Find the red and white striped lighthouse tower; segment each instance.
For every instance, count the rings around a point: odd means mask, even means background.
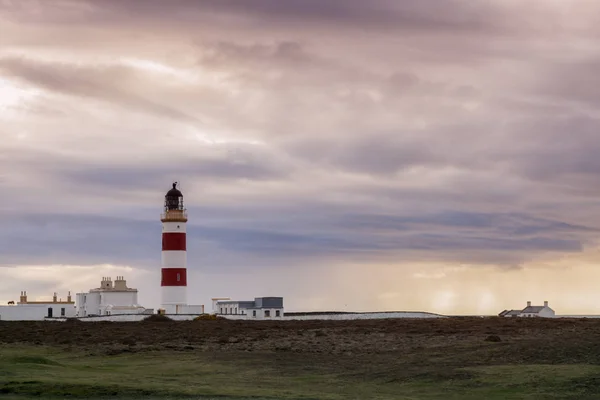
[[[177,188],[177,182],[174,182],[171,190],[168,191],[165,197],[164,211],[161,215],[162,227],[162,266],[161,273],[162,307],[167,314],[175,314],[179,313],[181,308],[187,304],[187,272],[186,233],[187,213],[184,205],[182,193]]]

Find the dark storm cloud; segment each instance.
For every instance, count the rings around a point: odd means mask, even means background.
[[[238,20],[249,20],[257,23],[284,24],[297,23],[307,27],[316,23],[324,25],[330,24],[382,30],[389,29],[417,30],[430,32],[447,31],[460,31],[473,32],[498,31],[508,33],[510,28],[514,29],[521,26],[513,23],[513,19],[504,19],[504,9],[493,2],[478,2],[474,3],[455,0],[424,0],[417,3],[386,0],[374,0],[367,3],[356,0],[332,0],[325,2],[314,0],[290,0],[283,2],[275,0],[260,0],[249,3],[244,1],[224,0],[216,2],[202,2],[191,0],[174,0],[167,3],[159,0],[148,0],[141,4],[137,1],[129,0],[106,0],[101,3],[77,1],[43,2],[22,0],[24,1],[4,2],[0,9],[17,21],[28,22],[52,21],[58,23],[102,23],[121,22],[139,19],[164,19],[184,23],[193,21],[210,23],[210,17],[227,17],[236,16]]]
[[[496,237],[514,238],[541,235],[555,235],[559,234],[568,236],[579,235],[592,232],[600,233],[600,227],[596,228],[571,224],[559,221],[545,219],[523,214],[495,213],[483,213],[456,211],[446,211],[433,214],[425,214],[417,216],[406,216],[402,217],[386,215],[358,215],[350,216],[341,223],[348,228],[372,229],[382,231],[402,231],[407,232],[423,230],[428,231],[434,231],[441,228],[452,229],[455,233],[464,232],[477,232],[481,234]]]
[[[271,179],[282,179],[291,172],[279,164],[270,165],[262,160],[242,160],[238,155],[230,159],[206,159],[199,157],[195,160],[184,160],[180,159],[172,163],[167,162],[160,164],[143,167],[107,166],[87,166],[82,168],[63,170],[61,174],[68,182],[78,185],[84,184],[97,187],[132,188],[143,188],[154,187],[158,181],[169,182],[173,176],[183,181],[204,180],[209,179],[213,181],[218,181],[222,180],[227,182],[239,179],[246,179],[257,181]]]
[[[222,261],[227,260],[235,265],[243,260],[247,266],[280,261],[294,266],[317,259],[350,260],[362,262],[389,261],[398,257],[422,259],[418,252],[432,252],[423,259],[468,262],[477,258],[477,252],[487,252],[488,262],[511,265],[526,258],[531,251],[580,252],[585,234],[596,229],[522,215],[514,215],[450,212],[416,217],[387,215],[340,214],[336,217],[320,211],[317,202],[303,206],[295,205],[296,211],[284,210],[255,209],[251,206],[230,213],[227,207],[212,208],[194,207],[189,212],[196,218],[188,226],[188,244],[190,251],[190,265],[204,269],[232,267]],[[14,214],[2,216],[10,229],[0,229],[0,250],[3,254],[3,264],[7,265],[42,260],[48,263],[66,263],[87,265],[97,263],[127,264],[152,269],[160,250],[160,225],[158,221],[136,220],[104,216],[45,214]],[[298,217],[312,209],[312,218]],[[255,217],[250,220],[244,217],[251,212]],[[287,229],[291,225],[297,225],[296,230]],[[202,251],[208,245],[211,251]]]

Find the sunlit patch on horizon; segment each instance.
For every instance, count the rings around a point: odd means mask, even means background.
[[[451,310],[455,308],[455,303],[457,295],[454,291],[450,290],[443,290],[433,294],[431,302],[431,305],[433,309],[446,311]]]
[[[103,264],[91,265],[69,265],[54,264],[50,265],[36,265],[0,266],[0,282],[11,282],[10,287],[0,288],[3,294],[11,296],[17,296],[19,291],[26,290],[31,300],[44,299],[54,291],[59,291],[62,297],[66,297],[66,291],[71,291],[73,296],[77,291],[89,289],[104,276],[124,275],[126,279],[139,281],[142,276],[150,273],[142,269],[124,265]],[[28,286],[36,286],[40,285],[53,287],[50,293],[43,293],[31,290]],[[7,301],[12,299],[0,299],[0,303]]]

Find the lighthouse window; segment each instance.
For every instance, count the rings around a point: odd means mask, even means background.
[[[178,272],[177,276],[177,280],[179,283],[180,279],[180,275]]]

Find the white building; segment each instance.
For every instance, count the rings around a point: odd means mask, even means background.
[[[86,293],[76,293],[76,316],[79,317],[111,315],[153,313],[152,309],[149,310],[138,304],[138,290],[127,287],[126,281],[123,276],[118,276],[114,283],[110,277],[103,277],[99,288],[92,289]]]
[[[247,316],[248,319],[262,319],[281,318],[284,316],[283,297],[260,297],[253,300],[255,301],[233,301],[228,298],[212,298],[213,313],[220,315],[240,315]]]
[[[0,306],[0,320],[15,321],[41,321],[47,318],[74,317],[76,312],[75,308],[75,304],[71,299],[71,295],[69,291],[66,301],[59,299],[57,293],[54,293],[52,301],[28,301],[27,291],[22,291],[19,300],[15,305],[13,300],[7,306]]]
[[[520,310],[505,310],[498,315],[504,317],[523,317],[530,318],[534,317],[553,318],[555,317],[555,311],[548,306],[548,301],[544,301],[544,306],[532,306],[531,301],[527,301],[527,305],[524,309]]]

